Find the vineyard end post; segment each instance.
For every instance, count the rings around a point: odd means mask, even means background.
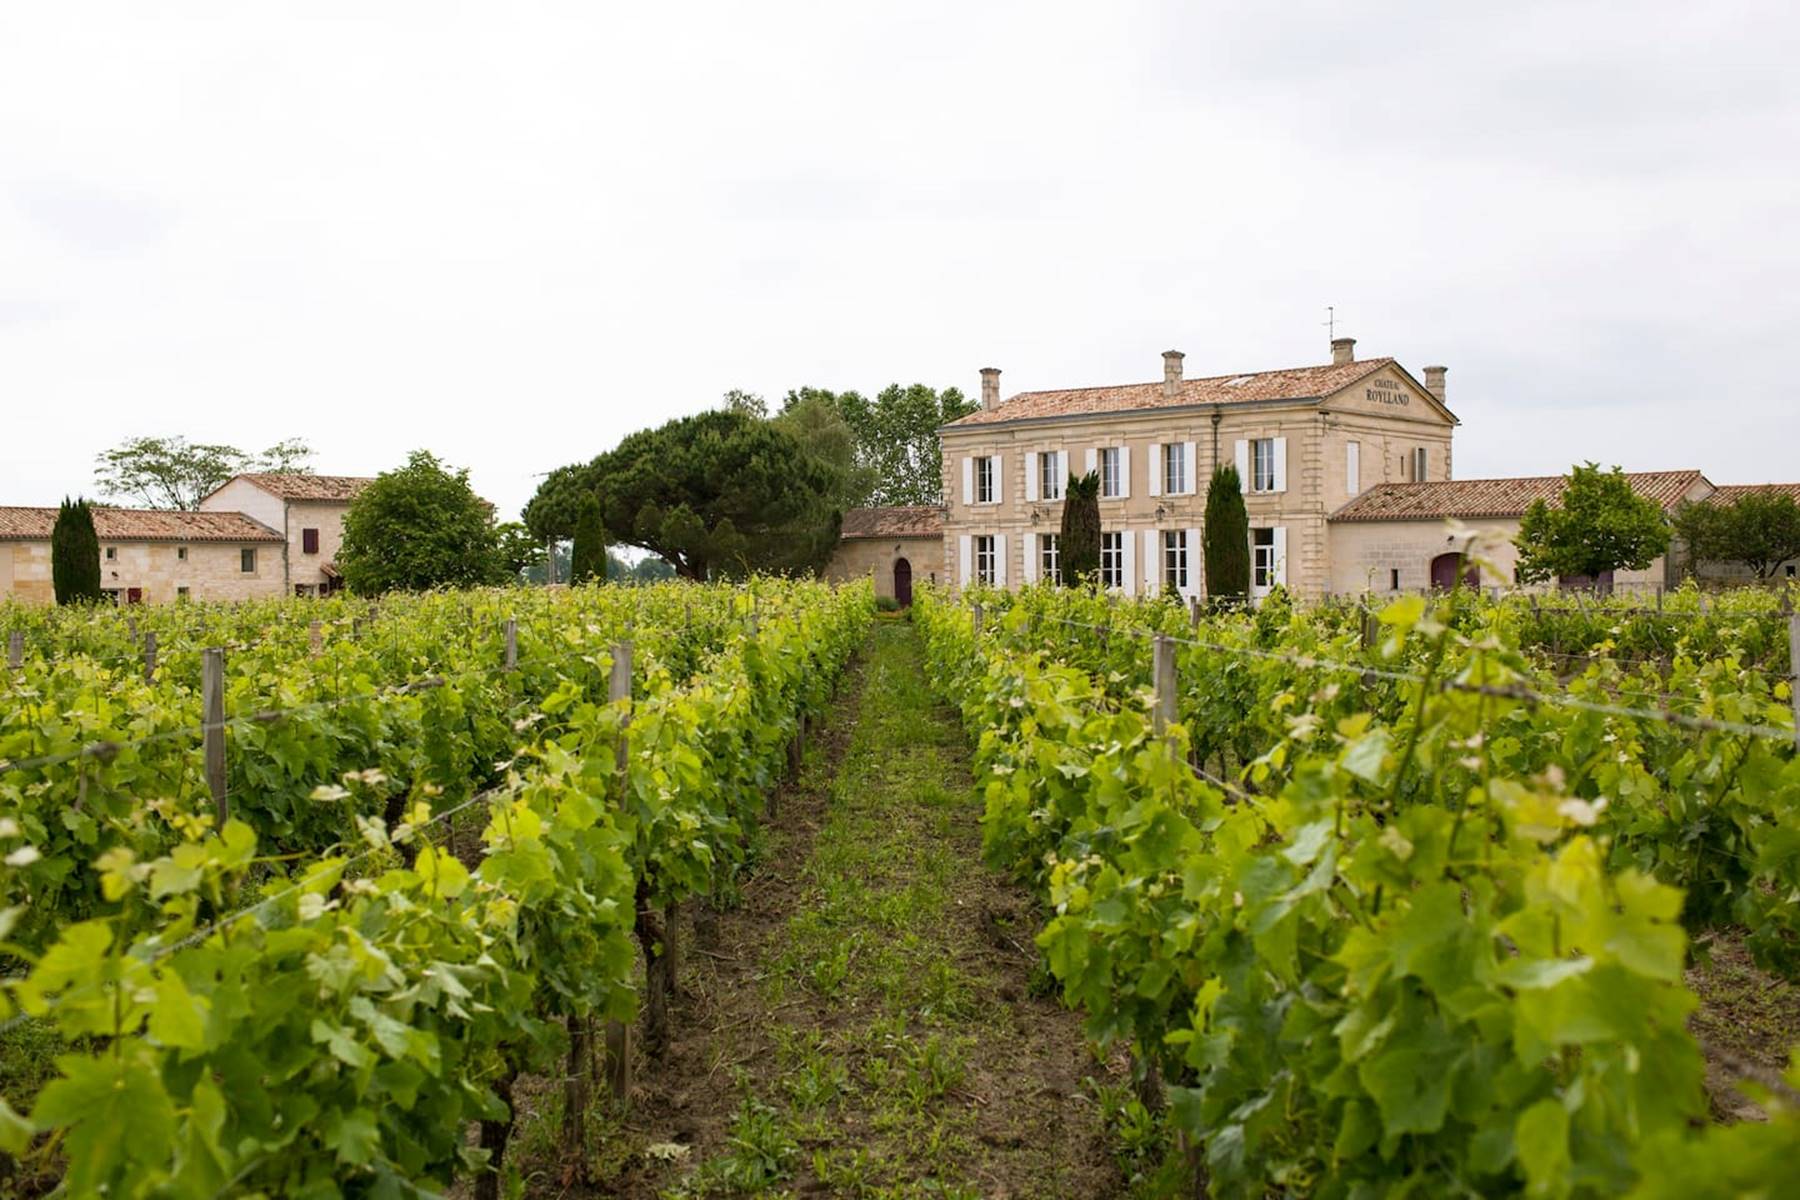
[[[1790,701],[1794,711],[1796,744],[1800,747],[1800,614],[1792,613],[1788,616],[1788,637],[1790,656]]]
[[[144,680],[146,684],[154,683],[157,666],[158,649],[156,632],[152,630],[145,634],[144,643]]]
[[[615,1101],[622,1107],[628,1103],[631,1087],[631,1026],[616,1020],[607,1020],[604,1030],[606,1084]],[[627,703],[627,712],[621,727],[616,749],[616,764],[621,780],[621,790],[628,784],[627,773],[629,765],[627,733],[631,684],[632,642],[622,641],[612,647],[612,665],[609,680],[609,701]]]
[[[517,619],[510,617],[505,622],[503,627],[504,641],[504,669],[509,672],[517,670]]]
[[[982,631],[983,619],[983,606],[979,603],[972,604],[972,629],[975,636],[979,637]]]
[[[222,827],[230,815],[229,802],[226,790],[226,754],[224,736],[224,649],[208,648],[203,651],[202,699],[203,703],[203,743],[205,778],[216,809],[218,822]]]
[[[309,621],[308,632],[310,653],[312,657],[318,657],[322,654],[323,644],[322,622],[317,619]]]
[[[10,668],[16,670],[22,667],[23,661],[24,636],[22,631],[14,630],[8,636],[8,663]]]
[[[1175,643],[1168,635],[1158,633],[1153,644],[1153,671],[1155,695],[1153,713],[1153,731],[1158,736],[1165,735],[1176,716],[1177,685]]]

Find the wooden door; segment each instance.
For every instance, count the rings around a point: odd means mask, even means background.
[[[128,604],[137,604],[141,603],[143,598],[142,589],[134,587],[126,590],[126,599]]]
[[[1433,559],[1430,565],[1430,583],[1434,590],[1447,591],[1456,585],[1457,569],[1462,557],[1459,553],[1452,552],[1439,555]],[[1472,563],[1463,574],[1462,581],[1463,585],[1472,589],[1480,589],[1480,569]]]
[[[905,607],[910,606],[912,599],[912,574],[909,559],[899,557],[894,564],[894,589],[895,597],[900,606]]]

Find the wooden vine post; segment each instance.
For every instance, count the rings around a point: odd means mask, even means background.
[[[323,648],[322,621],[315,619],[309,622],[309,643],[310,655],[315,658],[321,656]]]
[[[1166,634],[1157,633],[1153,642],[1153,682],[1152,729],[1155,736],[1168,739],[1172,754],[1176,743],[1167,733],[1176,720],[1178,688],[1174,639]],[[1161,1112],[1165,1102],[1164,1090],[1155,1055],[1141,1047],[1144,1071],[1138,1082],[1138,1098],[1148,1112]]]
[[[1790,656],[1790,702],[1794,713],[1796,745],[1800,747],[1800,614],[1792,611],[1791,599],[1783,604],[1787,609],[1788,641]]]
[[[24,637],[22,631],[15,630],[9,633],[8,642],[8,667],[15,670],[21,669],[23,663]]]
[[[630,1026],[622,1021],[608,1020],[604,1030],[606,1084],[614,1099],[622,1106],[628,1102],[631,1083],[631,1049]],[[614,702],[624,701],[629,706],[632,648],[630,642],[620,642],[613,647],[611,673],[609,683],[609,699]],[[623,788],[629,784],[627,775],[629,763],[628,742],[629,707],[622,721],[616,748],[616,766]]]
[[[972,607],[972,631],[977,638],[981,635],[983,626],[983,606],[979,603],[974,603]]]
[[[157,635],[155,631],[150,631],[145,634],[143,652],[144,664],[143,675],[146,684],[154,683],[157,666],[158,652]]]
[[[508,672],[513,672],[518,669],[517,658],[517,619],[509,617],[504,623],[503,628],[504,656],[504,669]]]
[[[215,806],[218,824],[222,827],[231,816],[226,788],[226,762],[224,714],[224,649],[208,648],[203,651],[202,665],[203,741],[204,773]]]

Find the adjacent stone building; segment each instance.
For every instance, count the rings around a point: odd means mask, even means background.
[[[850,510],[842,519],[841,540],[826,571],[827,579],[846,580],[872,575],[877,596],[896,598],[901,605],[911,604],[914,583],[937,583],[943,556],[943,532],[944,510],[942,506],[894,506]]]
[[[247,473],[235,477],[201,500],[201,511],[240,512],[282,533],[284,540],[280,567],[283,593],[301,595],[329,594],[343,583],[334,561],[342,540],[344,516],[351,502],[372,480],[362,477],[329,476],[300,473]]]
[[[1101,480],[1102,579],[1127,596],[1171,587],[1191,598],[1202,590],[1200,536],[1207,486],[1216,466],[1235,462],[1244,488],[1252,532],[1253,591],[1260,596],[1279,584],[1315,596],[1331,586],[1330,515],[1371,486],[1396,481],[1414,482],[1449,479],[1456,417],[1445,404],[1445,367],[1425,367],[1422,383],[1391,357],[1357,360],[1351,337],[1333,340],[1330,364],[1186,379],[1181,351],[1164,352],[1162,381],[1023,393],[1001,400],[998,369],[983,370],[982,410],[944,427],[944,577],[959,586],[977,581],[1004,586],[1034,580],[1057,569],[1063,492],[1069,475],[1095,471]]]
[[[178,599],[235,600],[282,595],[283,536],[241,512],[192,512],[94,507],[93,518],[100,545],[102,589],[119,603],[165,602]],[[49,507],[0,507],[0,600],[10,597],[26,603],[53,603],[54,595],[50,540],[59,509]]]

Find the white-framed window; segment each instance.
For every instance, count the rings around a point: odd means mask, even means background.
[[[976,582],[985,585],[994,585],[997,580],[997,567],[996,540],[993,535],[975,535],[974,540],[974,569]]]
[[[241,573],[254,573],[257,568],[257,550],[253,547],[245,547],[241,549],[240,566]]]
[[[1252,532],[1252,587],[1260,592],[1264,592],[1272,588],[1277,582],[1277,567],[1275,530],[1271,528],[1254,528]]]
[[[1064,497],[1065,459],[1062,452],[1045,452],[1037,455],[1039,479],[1039,497],[1046,501],[1060,500]]]
[[[1165,495],[1183,495],[1189,491],[1189,466],[1187,459],[1185,443],[1168,443],[1163,448],[1163,490]]]
[[[1251,465],[1249,490],[1253,492],[1268,492],[1276,490],[1276,447],[1274,438],[1260,438],[1251,440]]]
[[[1188,539],[1184,530],[1166,530],[1161,532],[1162,580],[1164,586],[1184,591],[1189,587]]]
[[[1052,582],[1061,582],[1060,573],[1060,535],[1055,533],[1043,533],[1038,536],[1038,578]]]
[[[1106,588],[1123,588],[1125,579],[1124,546],[1125,533],[1118,531],[1101,533],[1100,567],[1101,587]]]
[[[975,503],[994,503],[997,499],[997,484],[994,458],[990,456],[981,456],[974,459],[975,481]]]
[[[1428,452],[1427,447],[1415,447],[1412,453],[1413,459],[1413,480],[1422,482],[1428,480]]]
[[[1124,494],[1123,485],[1122,462],[1124,447],[1110,446],[1100,448],[1098,458],[1100,493],[1101,498],[1108,499],[1121,498]]]

